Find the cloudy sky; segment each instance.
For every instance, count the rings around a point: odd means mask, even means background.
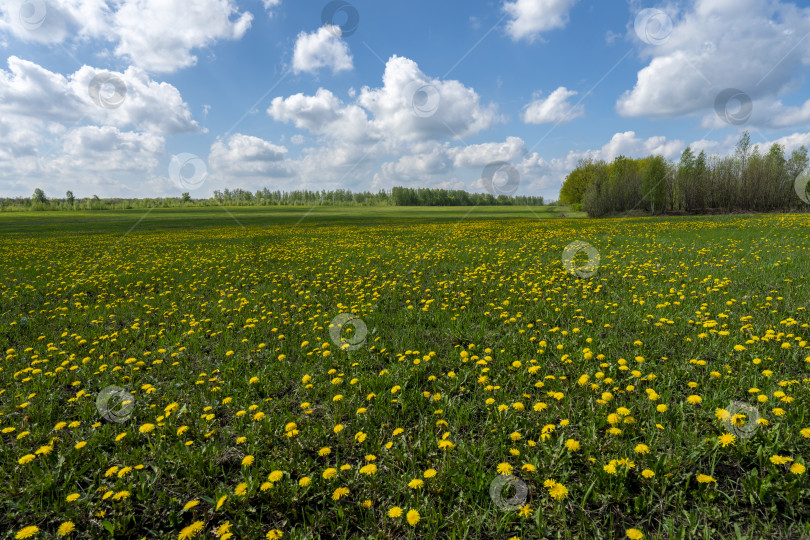
[[[637,157],[658,153],[675,160],[686,145],[720,154],[729,152],[744,129],[756,144],[782,143],[788,150],[810,143],[810,95],[807,78],[810,61],[810,8],[808,4],[763,0],[704,0],[663,3],[571,0],[368,1],[260,0],[1,0],[0,11],[0,196],[29,196],[36,186],[59,198],[69,189],[79,196],[158,197],[190,191],[193,197],[208,197],[218,188],[379,190],[399,185],[484,190],[481,174],[492,161],[508,162],[519,175],[518,193],[556,199],[562,179],[582,156],[610,159],[620,154]]]

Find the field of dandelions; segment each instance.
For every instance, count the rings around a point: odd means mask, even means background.
[[[158,210],[145,227],[120,213],[83,230],[81,219],[34,230],[0,217],[0,539],[371,538],[810,538],[810,485],[806,468],[810,453],[810,286],[810,215],[786,215],[590,220],[452,218],[263,222],[255,216],[228,223],[197,217],[159,220]],[[564,260],[572,241],[589,247]]]

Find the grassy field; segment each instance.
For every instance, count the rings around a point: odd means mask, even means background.
[[[388,207],[384,206],[370,207],[331,207],[325,206],[303,207],[214,207],[196,208],[138,209],[119,211],[0,212],[0,226],[4,233],[14,232],[37,233],[67,228],[82,233],[102,231],[123,233],[134,227],[138,230],[158,230],[200,228],[217,226],[228,227],[261,227],[274,224],[284,224],[292,226],[299,224],[377,223],[388,224],[395,222],[419,220],[435,222],[453,222],[470,219],[497,219],[516,218],[539,219],[570,217],[578,218],[585,217],[585,212],[572,212],[568,206],[522,207]]]
[[[792,214],[590,220],[558,219],[565,210],[542,208],[282,208],[217,208],[83,213],[0,214],[0,459],[0,538],[545,538],[810,538],[810,484],[805,466],[810,455],[809,216]],[[578,240],[591,246],[576,253],[566,248]]]

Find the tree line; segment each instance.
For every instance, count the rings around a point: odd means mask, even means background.
[[[49,198],[41,188],[36,188],[31,197],[0,198],[0,211],[107,210],[149,208],[167,208],[189,206],[197,207],[222,205],[233,206],[444,206],[544,205],[543,198],[538,196],[510,196],[502,195],[495,197],[489,194],[471,193],[461,190],[395,187],[390,191],[381,190],[375,193],[369,191],[355,192],[348,190],[316,190],[272,191],[266,188],[254,192],[240,188],[215,190],[211,198],[193,199],[187,191],[179,197],[151,198],[101,198],[97,196],[78,198],[71,191],[67,191],[64,198]]]
[[[677,163],[671,162],[659,155],[638,159],[619,156],[609,163],[587,159],[580,161],[575,169],[567,175],[560,192],[560,202],[585,211],[593,218],[640,209],[652,213],[702,213],[748,211],[762,212],[807,209],[807,203],[796,194],[796,180],[802,174],[807,174],[808,150],[803,146],[793,151],[788,158],[781,144],[772,144],[767,153],[761,153],[758,144],[752,147],[749,134],[744,132],[730,156],[707,155],[704,150],[696,155],[690,147],[686,147]]]
[[[426,188],[393,187],[390,197],[393,205],[403,206],[494,206],[502,205],[541,206],[545,204],[542,196],[509,196],[502,194],[497,196],[487,193],[469,193],[463,190],[453,190]]]

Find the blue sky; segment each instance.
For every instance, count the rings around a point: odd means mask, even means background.
[[[0,8],[0,196],[27,196],[38,186],[54,197],[65,194],[136,197],[176,196],[185,191],[202,198],[224,188],[379,190],[397,185],[487,190],[481,173],[492,161],[508,162],[520,176],[517,192],[556,199],[562,180],[579,159],[659,153],[676,160],[686,145],[721,155],[731,151],[742,130],[750,130],[754,144],[781,143],[788,151],[810,142],[810,104],[806,74],[810,59],[810,9],[807,4],[761,0],[707,0],[661,3],[559,0],[328,2],[277,0],[198,0],[192,3],[157,0],[6,0]],[[347,13],[359,20],[356,28],[347,29]]]

